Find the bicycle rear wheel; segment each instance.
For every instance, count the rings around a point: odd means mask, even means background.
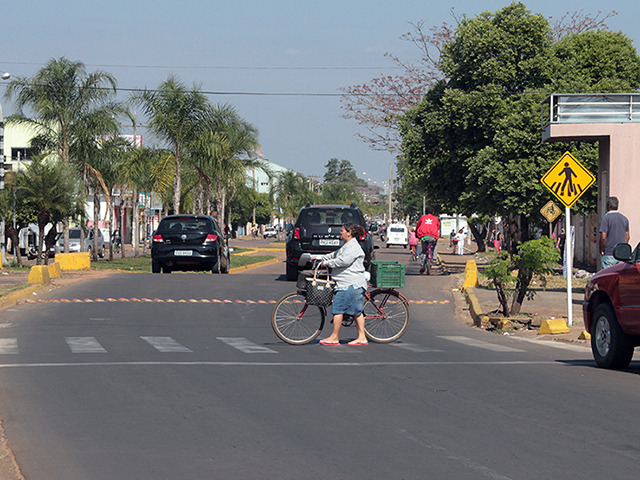
[[[366,335],[370,340],[380,343],[390,343],[401,337],[407,330],[410,320],[410,315],[408,303],[399,293],[391,289],[378,289],[373,291],[369,294],[364,306],[365,326],[364,325]]]
[[[274,308],[271,321],[273,330],[280,339],[287,343],[294,345],[302,345],[310,342],[317,338],[323,328],[325,317],[325,312],[323,308],[314,306],[307,304],[304,295],[297,293],[291,293],[286,295],[278,301]]]
[[[427,275],[430,275],[432,264],[432,251],[429,251],[426,260],[426,271]]]

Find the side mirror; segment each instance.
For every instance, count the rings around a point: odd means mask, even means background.
[[[624,262],[628,262],[632,259],[632,254],[631,245],[624,243],[618,243],[614,249],[613,255],[615,259]]]
[[[310,253],[302,253],[297,264],[301,267],[307,266],[306,265],[311,262],[311,259],[312,257]]]

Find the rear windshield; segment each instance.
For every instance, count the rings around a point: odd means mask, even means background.
[[[201,218],[181,217],[177,217],[179,218],[163,219],[159,226],[159,230],[180,231],[211,231],[211,224],[207,219]]]
[[[355,224],[362,225],[360,217],[357,210],[349,209],[307,209],[301,212],[299,222],[302,226],[309,227],[324,225],[343,225],[350,222]]]
[[[69,230],[69,238],[76,239],[80,239],[81,235],[81,234],[80,230]]]
[[[390,232],[399,233],[405,233],[405,229],[401,227],[392,227],[391,229],[390,227]]]

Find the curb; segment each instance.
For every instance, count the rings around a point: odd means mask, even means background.
[[[254,268],[255,268],[279,262],[282,261],[276,258],[273,258],[273,259],[262,262],[257,263],[243,266],[239,267],[230,268],[229,273],[236,273]]]
[[[37,285],[29,286],[4,296],[0,297],[0,311],[11,307],[16,305],[20,301],[32,296],[33,294],[42,289],[46,285],[42,284]]]

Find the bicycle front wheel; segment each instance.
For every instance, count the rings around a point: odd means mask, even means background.
[[[285,342],[294,345],[302,345],[310,342],[317,338],[323,328],[325,317],[325,313],[323,308],[314,306],[307,304],[304,295],[296,293],[291,293],[286,295],[276,304],[272,313],[272,327],[277,336]]]
[[[364,306],[365,326],[364,325],[366,335],[370,340],[380,343],[390,343],[400,338],[407,330],[410,320],[410,315],[408,303],[398,292],[390,289],[379,289],[373,291],[369,294]]]

